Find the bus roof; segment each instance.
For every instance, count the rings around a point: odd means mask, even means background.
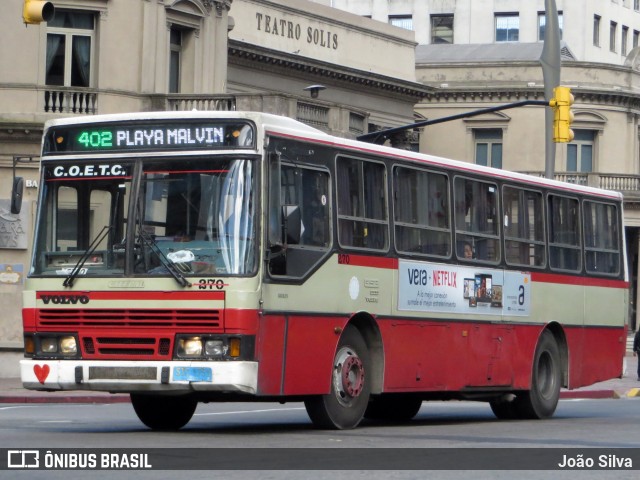
[[[45,130],[55,126],[132,121],[138,122],[164,120],[217,118],[218,119],[246,119],[254,121],[265,134],[270,134],[302,141],[308,141],[327,146],[341,148],[369,155],[377,155],[449,168],[463,172],[493,176],[498,179],[512,180],[534,185],[550,187],[578,193],[592,194],[622,201],[622,194],[618,192],[559,181],[505,170],[482,166],[463,161],[456,160],[348,139],[331,135],[291,118],[262,112],[238,111],[194,111],[141,112],[69,117],[49,120],[44,125]]]

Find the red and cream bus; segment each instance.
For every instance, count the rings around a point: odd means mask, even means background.
[[[221,112],[172,112],[85,117],[50,121],[45,125],[41,165],[41,185],[32,261],[25,287],[23,312],[25,357],[21,362],[22,383],[27,389],[127,392],[139,419],[152,429],[178,429],[190,421],[198,402],[235,401],[303,401],[313,424],[325,428],[354,428],[363,419],[411,420],[424,401],[453,399],[486,401],[499,418],[543,418],[554,415],[561,387],[574,388],[621,376],[625,346],[628,291],[621,194],[329,136],[294,120],[261,113]]]

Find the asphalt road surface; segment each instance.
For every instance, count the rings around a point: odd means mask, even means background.
[[[197,452],[192,459],[209,471],[190,471],[160,470],[146,471],[0,470],[0,478],[147,478],[156,480],[164,478],[285,479],[329,478],[333,479],[412,478],[459,479],[529,478],[580,479],[601,478],[640,479],[640,399],[562,400],[554,418],[542,421],[500,421],[495,418],[487,404],[470,402],[425,402],[415,420],[402,424],[383,424],[365,421],[357,429],[345,431],[314,430],[301,403],[284,404],[258,403],[200,404],[191,422],[179,432],[154,432],[141,425],[130,404],[33,404],[0,406],[0,449],[45,449],[49,451],[91,452],[95,449],[124,449],[128,452],[141,452],[147,449],[166,449],[166,458]],[[523,465],[529,466],[543,448],[542,464],[549,465],[548,452],[553,452],[553,459],[594,457],[596,466],[600,454],[616,453],[614,461],[629,457],[634,467],[568,469],[518,470]],[[486,455],[490,463],[494,457],[496,470],[471,470],[479,454]],[[423,462],[411,463],[418,457],[431,460],[445,469],[426,471]],[[405,470],[417,464],[421,470]]]

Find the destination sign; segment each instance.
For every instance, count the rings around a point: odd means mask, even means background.
[[[131,151],[191,150],[231,148],[251,148],[255,146],[255,128],[247,122],[185,121],[172,121],[160,123],[131,123],[75,125],[50,128],[47,132],[44,143],[44,154]]]

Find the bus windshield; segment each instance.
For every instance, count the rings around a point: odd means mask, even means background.
[[[126,275],[155,276],[175,276],[170,270],[177,270],[182,274],[250,275],[256,268],[255,201],[255,162],[249,159],[229,157],[203,158],[175,158],[158,160],[149,159],[116,163],[48,163],[43,168],[43,201],[35,245],[33,275],[116,276]]]

